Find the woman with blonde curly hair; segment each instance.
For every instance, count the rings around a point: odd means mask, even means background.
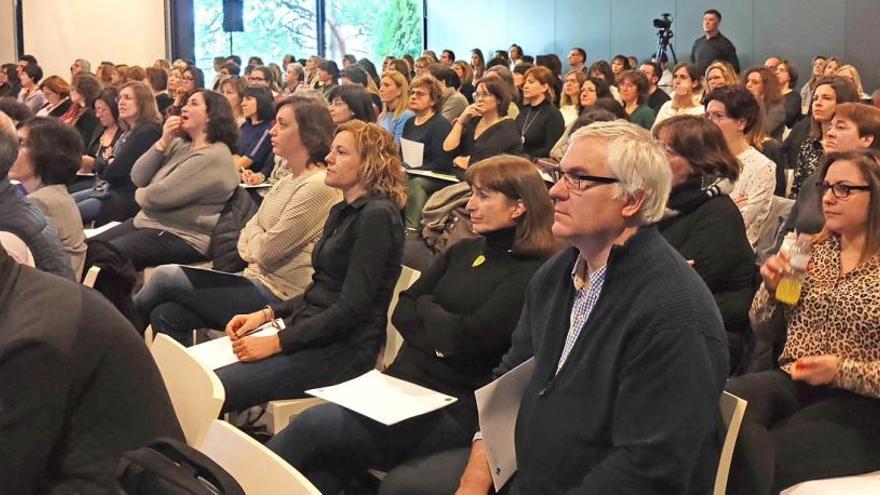
[[[393,289],[399,276],[404,234],[400,210],[407,200],[401,160],[392,136],[376,124],[352,121],[338,126],[326,160],[325,184],[341,191],[344,200],[332,207],[312,256],[314,272],[311,284],[301,296],[266,307],[253,313],[235,315],[226,326],[226,332],[232,340],[233,350],[241,362],[217,369],[217,373],[227,393],[223,411],[238,410],[271,400],[302,397],[307,389],[334,384],[353,378],[373,368],[385,336],[386,316]],[[268,336],[248,336],[255,328],[282,317],[285,325],[277,334]]]
[[[706,90],[706,94],[711,91],[720,87],[733,86],[739,85],[739,78],[733,66],[725,61],[717,60],[707,67],[705,74]]]

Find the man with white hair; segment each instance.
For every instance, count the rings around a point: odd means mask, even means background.
[[[512,346],[495,372],[498,377],[534,355],[536,368],[520,404],[515,433],[517,472],[503,491],[507,494],[563,493],[672,494],[711,492],[718,456],[716,437],[721,393],[728,369],[727,339],[716,303],[699,276],[653,226],[663,215],[672,182],[665,151],[647,132],[621,120],[593,124],[576,132],[559,166],[557,182],[549,192],[555,203],[554,234],[571,246],[547,262],[532,278]],[[475,440],[458,493],[486,494],[492,483],[483,440]]]

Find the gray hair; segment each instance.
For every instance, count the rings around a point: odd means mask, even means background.
[[[671,189],[671,171],[665,152],[660,144],[652,138],[650,132],[634,124],[621,120],[608,122],[596,122],[578,130],[570,138],[570,145],[581,139],[589,137],[604,139],[608,144],[608,153],[607,162],[612,175],[621,181],[616,184],[615,198],[625,194],[631,197],[639,190],[644,193],[644,203],[637,217],[639,224],[644,225],[656,222],[662,218]]]
[[[302,86],[293,93],[297,96],[313,99],[318,101],[324,104],[329,106],[326,96],[320,91],[312,88],[302,88]]]
[[[6,177],[9,170],[16,160],[18,155],[19,144],[15,129],[15,126],[11,118],[4,113],[0,111],[0,177]]]
[[[303,66],[298,63],[294,62],[288,64],[285,69],[289,72],[291,70],[297,74],[297,78],[302,82],[306,81],[305,80],[305,71]]]
[[[91,65],[89,61],[85,59],[80,58],[75,60],[75,63],[79,63],[84,73],[91,73]]]

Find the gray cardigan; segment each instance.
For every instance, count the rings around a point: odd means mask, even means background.
[[[238,186],[239,178],[234,166],[229,148],[224,143],[214,143],[198,150],[192,150],[192,143],[178,138],[173,141],[164,152],[151,148],[136,161],[131,173],[132,182],[138,187],[135,193],[135,199],[141,210],[134,219],[135,227],[163,230],[180,237],[200,253],[207,255],[211,235],[226,202]]]

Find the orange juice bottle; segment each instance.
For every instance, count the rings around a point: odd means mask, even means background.
[[[789,266],[778,285],[775,294],[776,299],[784,304],[793,305],[797,304],[801,294],[802,286],[807,270],[811,256],[811,248],[810,237],[801,233],[796,240],[791,246],[788,251],[788,258]]]

